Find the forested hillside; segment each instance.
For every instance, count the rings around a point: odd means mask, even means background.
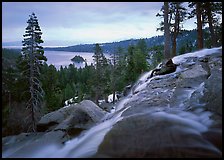
[[[193,30],[183,30],[177,37],[177,52],[178,54],[182,54],[186,51],[187,52],[195,50],[197,48],[196,44],[197,34],[197,30],[195,29]],[[138,43],[139,39],[131,39],[122,41],[117,42],[105,43],[100,44],[101,48],[103,49],[104,53],[111,53],[115,52],[116,48],[121,47],[125,49],[126,49],[131,45],[135,45]],[[79,44],[81,45],[68,46],[68,47],[44,48],[47,51],[61,51],[80,52],[94,52],[94,44]],[[165,44],[164,43],[164,36],[153,36],[155,37],[148,38],[144,38],[145,41],[148,49],[149,48],[156,46]],[[207,48],[211,48],[211,43],[209,39],[209,30],[210,29],[207,28],[203,29],[205,43],[205,47]],[[221,45],[220,41],[218,45]],[[219,36],[220,40],[221,36]]]

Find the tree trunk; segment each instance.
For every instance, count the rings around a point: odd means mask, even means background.
[[[31,100],[30,104],[31,102],[31,109],[32,125],[32,129],[34,133],[36,130],[35,114],[34,107],[35,109],[35,104],[34,100],[35,102],[34,91],[34,86],[33,82],[34,74],[34,70],[33,66],[34,58],[33,53],[34,55],[34,33],[33,26],[34,28],[33,23],[31,28],[32,34],[31,46],[30,59],[30,88]]]
[[[104,94],[104,99],[106,103],[110,103],[108,101],[108,95],[106,94]]]
[[[172,57],[175,57],[176,55],[176,37],[177,37],[175,32],[174,31],[173,40],[173,44],[172,48],[173,46],[172,51]]]
[[[96,93],[95,97],[95,101],[96,105],[100,106],[99,105],[99,100],[98,102],[99,98],[98,93]]]
[[[170,31],[169,27],[168,18],[169,9],[168,2],[164,2],[164,36],[165,40],[164,38],[165,43],[164,46],[164,55],[165,59],[169,59],[170,57]]]
[[[198,49],[202,49],[203,47],[203,38],[202,25],[202,21],[201,17],[202,19],[201,8],[201,2],[196,2],[196,10],[197,24],[197,33],[198,31],[197,37]]]
[[[176,56],[176,42],[177,36],[179,33],[180,28],[179,30],[180,21],[179,6],[179,1],[176,5],[176,9],[175,20],[174,28],[173,41],[172,56],[172,57]]]
[[[11,95],[10,91],[8,91],[9,97],[9,107],[11,110]]]
[[[213,21],[213,18],[211,12],[211,3],[210,2],[206,2],[206,7],[208,19],[210,34],[211,32],[211,37],[212,47],[216,47],[217,46],[216,39],[214,31],[213,24],[212,25]]]

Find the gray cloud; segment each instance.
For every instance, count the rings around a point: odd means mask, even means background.
[[[84,34],[91,34],[91,32],[100,33],[106,34],[106,29],[111,29],[107,32],[117,33],[118,39],[127,35],[127,33],[123,33],[123,34],[119,31],[119,36],[117,31],[119,30],[127,30],[131,32],[144,33],[140,30],[146,30],[146,26],[150,26],[149,30],[150,33],[154,32],[154,36],[156,33],[156,29],[152,32],[152,24],[157,25],[161,19],[155,16],[160,10],[164,2],[2,2],[2,24],[3,40],[21,39],[21,38],[25,31],[25,27],[27,26],[27,22],[29,15],[33,12],[37,15],[41,28],[43,28],[45,38],[51,40],[56,40],[57,35],[62,37],[67,40],[66,35],[70,35],[69,39],[73,36],[76,40],[80,37],[85,37],[93,39],[96,37],[91,37]],[[112,31],[114,27],[116,31]],[[130,33],[131,36],[135,33]],[[63,31],[65,33],[58,33]],[[125,26],[128,29],[124,29]],[[104,30],[101,32],[98,30]],[[78,34],[77,31],[81,31]],[[91,36],[95,36],[95,33]],[[112,36],[115,38],[115,35]]]
[[[45,25],[49,27],[55,27],[59,26],[68,27],[74,27],[85,24],[90,23],[113,23],[117,21],[123,21],[127,18],[132,18],[132,16],[138,16],[140,15],[145,16],[149,16],[145,13],[151,14],[149,13],[156,8],[160,9],[162,3],[148,2],[139,3],[135,2],[75,2],[68,2],[64,3],[60,2],[3,2],[3,18],[4,26],[8,27],[12,24],[16,27],[24,24],[28,18],[28,15],[35,12],[41,22]]]

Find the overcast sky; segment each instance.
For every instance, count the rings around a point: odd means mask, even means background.
[[[54,45],[61,45],[73,44],[94,43],[98,43],[118,41],[134,38],[150,38],[150,37],[164,34],[161,32],[155,30],[159,27],[159,23],[162,19],[155,16],[160,10],[164,2],[2,2],[2,42],[22,41],[29,16],[33,11],[36,15],[43,34],[42,39],[47,43],[54,41]],[[185,24],[185,29],[192,29],[196,27],[193,21],[190,21]]]

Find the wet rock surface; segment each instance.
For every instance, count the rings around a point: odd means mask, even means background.
[[[4,137],[2,145],[3,147],[3,157],[42,157],[39,155],[44,155],[44,157],[54,157],[54,153],[59,152],[63,156],[72,157],[72,155],[78,155],[81,157],[106,158],[209,158],[222,158],[222,49],[211,49],[210,55],[203,55],[204,51],[198,51],[197,54],[184,55],[184,58],[173,57],[173,62],[178,65],[175,72],[163,75],[157,75],[150,78],[151,72],[145,74],[132,86],[126,87],[126,95],[115,107],[115,111],[109,114],[90,101],[84,101],[77,105],[73,105],[66,107],[42,117],[38,125],[39,133],[23,133],[16,136]],[[65,145],[63,143],[68,141],[72,136],[80,135],[81,131],[86,139],[81,137],[72,140],[72,143]],[[98,135],[105,135],[101,141],[96,141]],[[82,132],[88,129],[92,132]],[[97,149],[93,151],[92,148]],[[96,125],[97,123],[102,125]],[[107,125],[112,124],[113,126]]]
[[[176,72],[160,76],[155,76],[151,78],[145,78],[143,83],[136,84],[132,90],[132,94],[130,100],[126,102],[125,107],[132,106],[122,113],[123,120],[118,122],[106,135],[97,152],[93,157],[105,157],[142,158],[150,157],[163,158],[173,158],[177,157],[184,158],[196,158],[194,157],[207,158],[222,157],[222,51],[221,49],[208,56],[196,57],[186,57],[185,60],[178,65]]]
[[[52,147],[51,146],[57,147],[56,148],[61,146],[64,139],[64,132],[60,131],[53,131],[55,132],[51,132],[43,133],[45,132],[29,133],[22,133],[18,135],[8,137],[4,137],[3,140],[2,157],[15,158],[27,158],[25,157],[34,158],[39,155],[37,154],[42,154],[41,151],[43,151],[47,152],[47,149]],[[49,146],[48,148],[44,148],[43,146]],[[37,152],[38,150],[39,152],[39,153]]]
[[[202,157],[206,158],[211,157],[220,157],[221,152],[198,133],[195,129],[190,127],[188,123],[183,120],[177,121],[171,117],[163,115],[160,111],[159,113],[153,112],[155,113],[145,113],[128,117],[121,121],[116,124],[113,128],[105,137],[104,141],[100,146],[98,155],[95,157],[114,157],[133,158],[144,157],[159,158],[178,157],[180,158],[189,157],[193,158],[198,157]]]

